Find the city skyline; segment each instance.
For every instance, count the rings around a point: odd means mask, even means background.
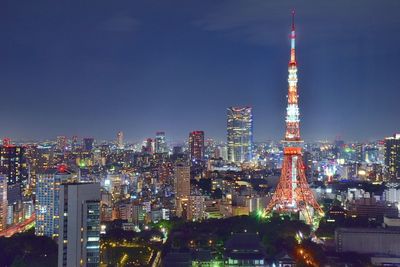
[[[0,130],[0,136],[20,140],[54,139],[58,135],[95,136],[97,140],[114,139],[117,131],[123,131],[126,140],[139,141],[159,131],[165,131],[167,138],[184,141],[191,130],[203,130],[206,136],[225,141],[225,109],[230,106],[252,106],[254,115],[254,140],[258,141],[282,139],[286,83],[286,50],[289,40],[287,9],[296,8],[298,15],[298,45],[301,50],[299,72],[304,78],[298,83],[301,94],[302,135],[305,140],[330,139],[340,136],[345,140],[371,140],[382,139],[398,131],[398,117],[394,112],[398,95],[396,69],[400,55],[396,46],[400,38],[394,34],[400,25],[396,10],[399,4],[388,0],[384,6],[371,1],[356,2],[348,5],[343,2],[333,4],[310,1],[297,6],[289,2],[271,3],[256,1],[250,7],[239,1],[228,1],[217,4],[205,1],[201,5],[191,1],[184,4],[173,1],[168,4],[158,3],[154,5],[138,2],[110,5],[101,1],[94,7],[73,2],[61,6],[44,1],[23,7],[16,2],[8,3],[6,15],[0,18],[0,27],[3,33],[1,45],[0,84],[4,101],[2,105],[0,119],[5,126]],[[178,7],[173,18],[163,9],[170,10]]]

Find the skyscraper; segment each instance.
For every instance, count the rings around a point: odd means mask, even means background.
[[[168,152],[167,150],[167,146],[165,136],[165,132],[159,131],[160,132],[156,132],[155,145],[155,153],[164,153]]]
[[[124,136],[122,131],[120,131],[117,133],[117,137],[116,144],[118,149],[123,149],[124,147]]]
[[[35,232],[36,236],[47,236],[55,239],[59,233],[59,204],[60,200],[59,193],[61,183],[71,181],[73,178],[73,174],[63,165],[57,168],[49,169],[42,173],[38,174],[36,189],[36,198],[35,213],[36,217]]]
[[[240,163],[247,162],[251,161],[253,157],[253,124],[252,107],[231,107],[227,109],[227,133],[228,155],[228,160],[232,162]]]
[[[94,138],[84,138],[83,141],[83,150],[86,151],[92,151],[94,147]]]
[[[147,138],[144,142],[143,146],[142,147],[142,152],[148,153],[149,154],[153,154],[154,150],[154,142],[152,138]]]
[[[7,195],[8,209],[7,213],[8,219],[8,225],[21,220],[21,215],[23,192],[28,186],[28,173],[25,154],[25,148],[21,146],[12,145],[9,139],[5,139],[2,146],[0,146],[0,175],[4,176],[7,180]]]
[[[360,143],[357,143],[354,145],[355,149],[355,153],[356,161],[361,163],[361,162],[365,161],[365,156],[364,145]]]
[[[27,168],[25,154],[25,148],[23,147],[10,144],[6,144],[0,147],[0,173],[4,174],[7,178],[8,185],[12,185],[19,184],[22,189],[27,186]]]
[[[204,131],[194,131],[189,133],[189,148],[191,160],[204,160],[204,148],[205,150],[204,141]]]
[[[190,194],[190,167],[188,164],[184,163],[177,163],[175,166],[174,170],[175,174],[175,197],[180,198],[187,198]]]
[[[282,165],[281,176],[273,196],[266,209],[268,213],[273,210],[280,212],[299,212],[300,218],[305,220],[309,224],[313,223],[314,211],[323,214],[323,212],[316,200],[307,182],[302,154],[302,141],[300,135],[300,126],[298,100],[297,85],[297,63],[295,55],[295,35],[294,12],[293,10],[292,17],[291,46],[291,53],[288,71],[289,72],[288,83],[289,83],[287,101],[288,101],[286,119],[286,131],[284,141],[284,160]]]
[[[92,183],[67,183],[61,185],[60,192],[60,203],[59,207],[60,213],[60,232],[58,240],[58,267],[74,267],[78,266],[95,267],[99,266],[100,262],[100,185]]]
[[[175,194],[176,216],[178,217],[187,217],[187,210],[190,193],[190,165],[186,163],[177,163],[174,168],[175,176],[174,175],[175,181]]]
[[[385,138],[385,164],[387,167],[389,178],[393,179],[397,179],[400,178],[400,134],[396,134],[392,137],[389,137]]]
[[[78,142],[78,136],[74,135],[73,137],[72,135],[71,143],[71,147],[73,151],[75,151],[80,148],[80,146]]]
[[[66,149],[67,145],[67,137],[65,136],[57,136],[57,146],[56,148],[61,151],[64,151]]]

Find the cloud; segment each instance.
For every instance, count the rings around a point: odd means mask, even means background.
[[[112,32],[131,32],[137,30],[140,24],[140,23],[137,19],[127,16],[120,16],[118,17],[114,17],[109,19],[102,23],[101,28],[101,29]]]
[[[252,44],[265,45],[274,45],[279,43],[277,36],[281,36],[282,30],[289,30],[290,24],[290,11],[295,7],[297,15],[296,19],[300,28],[304,28],[317,39],[325,38],[328,40],[335,38],[339,38],[347,40],[353,40],[355,33],[359,35],[365,33],[378,36],[383,29],[400,30],[398,15],[397,16],[396,7],[400,7],[400,3],[395,1],[387,1],[385,5],[381,3],[370,0],[359,1],[355,0],[350,2],[342,0],[332,1],[303,1],[302,4],[296,4],[292,1],[283,0],[279,1],[251,0],[247,1],[237,0],[222,1],[221,3],[215,6],[194,22],[196,26],[206,31],[220,32],[228,37],[243,40]]]
[[[279,27],[290,23],[290,11],[292,7],[287,3],[268,1],[255,0],[247,1],[242,1],[232,0],[223,2],[205,14],[199,19],[193,22],[195,25],[206,31],[212,31],[221,32],[229,38],[240,39],[255,44],[263,45],[276,44],[277,40],[276,35],[280,30]]]

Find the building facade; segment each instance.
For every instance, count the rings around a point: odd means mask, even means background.
[[[228,160],[232,162],[240,163],[252,161],[253,157],[253,122],[252,107],[231,107],[227,109],[227,133],[228,155]]]
[[[7,179],[5,176],[1,175],[0,176],[0,231],[2,231],[6,229],[7,223],[7,205],[8,207],[7,198]]]
[[[155,145],[155,153],[164,153],[168,152],[165,135],[165,132],[159,131],[160,132],[156,132]]]
[[[70,181],[73,176],[71,172],[63,168],[51,169],[43,173],[38,174],[36,189],[35,218],[35,235],[40,236],[46,236],[52,238],[57,238],[59,233],[59,219],[60,215],[59,210],[59,194],[61,183]]]
[[[83,141],[83,150],[86,151],[92,151],[94,147],[94,138],[84,138]]]
[[[205,200],[205,196],[202,196],[192,195],[190,196],[189,197],[188,206],[187,213],[188,211],[187,218],[190,221],[200,221],[206,218],[206,212],[205,214],[206,207]]]
[[[116,144],[118,149],[123,149],[124,147],[124,136],[122,131],[120,131],[117,133],[117,137]]]
[[[376,254],[383,255],[400,256],[400,232],[398,229],[390,228],[386,229],[376,228],[338,228],[335,232],[335,244],[337,252],[354,252],[364,254]]]
[[[187,217],[187,209],[190,193],[190,165],[186,163],[177,163],[174,168],[174,186],[175,200],[176,216],[181,217]]]
[[[26,151],[25,147],[13,145],[9,139],[3,139],[3,144],[0,148],[0,173],[6,180],[7,184],[6,188],[7,190],[6,194],[7,200],[7,217],[6,224],[10,225],[23,221],[23,212],[22,208],[23,194],[28,187],[28,170],[26,160]]]
[[[58,240],[58,267],[73,267],[77,266],[96,267],[100,265],[100,185],[93,183],[67,183],[60,186],[60,203],[59,208],[61,212],[60,221],[60,232]]]
[[[204,160],[205,145],[204,140],[204,131],[194,131],[189,134],[189,146],[190,156],[191,160]]]
[[[9,141],[3,141],[3,146],[0,146],[0,173],[4,175],[7,179],[8,191],[8,203],[11,204],[22,200],[22,193],[24,189],[28,186],[28,174],[26,161],[25,154],[25,148],[21,146],[16,146],[9,143]]]
[[[400,175],[400,134],[397,134],[392,137],[389,137],[385,139],[385,164],[387,168],[389,177],[391,179],[397,179]]]
[[[187,199],[190,194],[190,166],[187,164],[183,163],[180,163],[176,164],[174,169],[175,175],[175,197],[178,198],[185,198]]]

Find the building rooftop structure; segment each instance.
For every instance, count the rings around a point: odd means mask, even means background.
[[[238,263],[248,261],[253,261],[253,264],[261,264],[261,260],[263,263],[266,256],[265,249],[262,244],[258,235],[253,233],[237,233],[232,236],[225,244],[225,256],[228,260],[228,264],[237,262]]]
[[[400,228],[396,227],[389,227],[387,228],[338,228],[335,232],[335,244],[337,252],[353,252],[363,254],[373,255],[400,256]]]

